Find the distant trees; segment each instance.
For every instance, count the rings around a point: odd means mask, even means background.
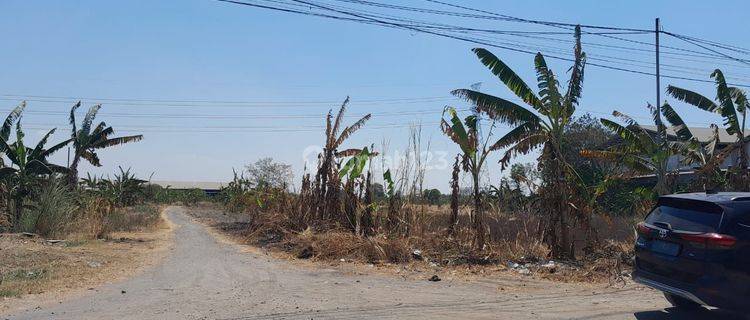
[[[289,185],[293,177],[293,173],[291,165],[274,161],[274,158],[266,157],[258,160],[254,163],[247,165],[246,168],[248,174],[247,178],[251,186],[257,188],[265,188],[286,189]]]
[[[375,182],[374,181],[371,185],[371,189],[373,198],[373,200],[378,201],[385,199],[386,196],[385,191],[383,184]]]
[[[611,174],[617,173],[620,169],[618,165],[610,162],[598,160],[580,156],[581,150],[595,150],[605,148],[609,144],[617,142],[617,136],[610,130],[606,127],[602,125],[598,118],[594,117],[587,113],[573,120],[564,132],[564,138],[566,142],[566,146],[563,151],[565,158],[577,173],[583,184],[590,188],[594,188]]]
[[[427,190],[423,190],[423,195],[422,195],[426,202],[431,205],[439,205],[441,204],[441,200],[442,194],[439,189],[425,189]]]

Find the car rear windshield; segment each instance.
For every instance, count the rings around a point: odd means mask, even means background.
[[[707,233],[714,232],[718,229],[721,219],[723,211],[721,207],[713,203],[701,201],[677,199],[667,199],[661,198],[658,205],[648,216],[644,222],[652,225],[661,226],[661,224],[668,224],[674,230],[682,231]]]

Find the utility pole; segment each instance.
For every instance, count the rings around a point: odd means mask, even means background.
[[[659,43],[660,29],[660,19],[656,17],[655,22],[655,51],[656,73],[656,107],[658,114],[661,114],[661,105],[660,76],[660,47]]]

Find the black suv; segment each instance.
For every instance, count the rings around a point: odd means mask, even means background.
[[[662,196],[645,220],[637,225],[636,256],[633,280],[664,292],[666,299],[677,308],[686,309],[696,308],[701,305],[742,312],[750,311],[750,235],[750,193],[690,193]]]

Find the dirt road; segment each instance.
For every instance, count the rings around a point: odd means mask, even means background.
[[[29,305],[28,309],[0,317],[1,319],[257,319],[543,319],[700,319],[724,316],[713,310],[694,315],[681,314],[671,309],[664,310],[666,303],[657,292],[632,285],[623,289],[562,284],[532,280],[527,277],[510,276],[506,279],[494,279],[480,282],[407,280],[379,275],[349,275],[336,270],[298,266],[260,254],[241,252],[241,246],[219,241],[202,225],[192,221],[181,207],[169,207],[167,215],[175,225],[175,245],[163,263],[125,282],[101,287],[82,297],[45,306]]]

